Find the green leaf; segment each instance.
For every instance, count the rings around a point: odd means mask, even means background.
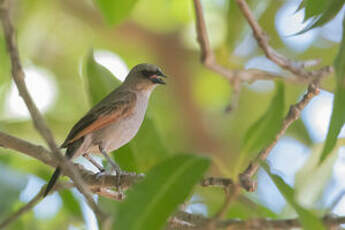
[[[338,158],[338,154],[333,154],[329,157],[321,164],[319,164],[320,155],[321,155],[322,146],[318,145],[312,148],[308,158],[300,169],[295,176],[295,199],[301,204],[306,207],[315,208],[315,205],[322,197],[332,176],[334,164]]]
[[[116,213],[116,230],[146,230],[144,229],[156,230],[161,229],[167,219],[186,198],[192,190],[194,185],[198,183],[208,168],[210,163],[209,159],[200,156],[187,154],[181,154],[170,158],[156,165],[147,175],[143,181],[137,184],[129,191],[126,199],[119,207]]]
[[[272,173],[269,166],[266,162],[263,162],[262,165],[263,168],[267,173],[285,199],[296,211],[299,216],[300,222],[304,229],[309,230],[325,230],[325,228],[322,223],[320,219],[308,210],[299,205],[294,199],[294,191],[289,185],[285,183],[281,177]]]
[[[237,4],[236,4],[235,0],[230,0],[228,9],[227,14],[227,22],[228,20],[227,27],[228,25],[227,32],[227,46],[228,44],[230,50],[233,50],[235,46],[235,43],[238,38],[242,38],[244,35],[244,29],[245,21],[243,17],[242,16]],[[250,4],[250,2],[247,3]]]
[[[343,36],[337,56],[334,62],[335,71],[336,75],[336,80],[337,84],[334,97],[332,114],[327,136],[323,151],[321,155],[320,162],[326,159],[326,158],[331,152],[334,148],[336,144],[337,138],[345,122],[345,108],[344,104],[345,98],[345,17],[343,20]]]
[[[272,100],[270,105],[266,111],[261,118],[254,123],[248,130],[244,138],[242,149],[241,153],[250,153],[257,152],[265,146],[272,142],[274,137],[280,128],[284,113],[284,100],[285,102],[284,95],[284,84],[279,81],[276,84],[277,89],[275,95]]]
[[[86,73],[87,85],[90,104],[94,105],[102,99],[109,93],[122,83],[116,78],[111,72],[101,65],[97,63],[94,59],[94,55],[92,49],[88,56],[86,66]]]
[[[69,214],[70,215],[77,216],[81,216],[81,211],[79,203],[73,195],[71,191],[69,190],[61,190],[59,193],[61,197],[65,208],[68,210]]]
[[[233,202],[227,212],[227,218],[233,219],[237,218],[246,220],[247,219],[268,218],[277,218],[277,214],[276,214],[268,208],[260,204],[259,202],[255,202],[246,197],[242,197],[238,200]]]
[[[96,4],[97,4],[105,19],[111,26],[120,22],[126,17],[130,14],[131,11],[134,7],[137,1],[138,0],[117,0],[113,1],[109,0],[96,0]]]
[[[136,161],[135,154],[132,147],[130,142],[129,144],[125,145],[119,149],[115,151],[112,152],[113,157],[116,161],[122,170],[128,171],[131,172],[141,172],[141,170],[139,170],[139,167]]]
[[[306,0],[302,0],[298,7],[297,8],[295,12],[296,13],[301,10],[305,8],[306,4]]]
[[[1,165],[0,166],[0,197],[2,197],[2,199],[0,199],[0,217],[6,216],[11,209],[12,208],[10,208],[17,199],[18,201],[19,195],[26,185],[28,180],[28,177],[23,174],[22,174],[7,166]]]
[[[286,133],[290,136],[295,137],[296,139],[309,146],[313,144],[313,142],[307,129],[304,123],[301,119],[299,119],[292,123],[292,124],[288,129]]]
[[[308,20],[308,19],[319,15],[323,13],[324,9],[326,9],[328,1],[329,0],[306,0],[305,7],[305,14],[304,21]]]
[[[336,16],[341,9],[345,1],[345,0],[329,0],[325,6],[325,7],[319,9],[325,9],[321,15],[314,20],[305,28],[301,31],[296,34],[297,35],[304,33],[316,27],[322,26],[323,25],[328,22]],[[315,10],[315,7],[321,7],[319,6],[314,6],[312,11],[312,12],[308,14],[314,14],[317,12],[319,12],[319,10]],[[312,1],[316,1],[314,0],[310,0],[307,2]],[[318,2],[321,0],[317,0]],[[311,4],[314,5],[314,3]]]

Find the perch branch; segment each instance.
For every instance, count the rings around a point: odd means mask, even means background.
[[[82,166],[75,164],[76,167],[79,171],[81,176],[92,191],[99,188],[109,188],[119,186],[122,188],[127,188],[131,186],[144,176],[140,174],[134,174],[108,175],[106,174],[98,177],[94,173],[83,168]],[[41,146],[32,144],[23,140],[4,133],[0,132],[0,146],[21,152],[55,168],[58,162],[53,161],[50,152]],[[289,220],[280,220],[258,219],[243,221],[233,220],[229,219],[224,221],[218,220],[215,222],[217,228],[224,228],[231,227],[231,229],[289,229],[301,226],[297,219]],[[200,216],[195,214],[191,214],[183,212],[180,212],[174,217],[185,222],[181,222],[176,219],[172,221],[174,226],[168,229],[195,229],[199,229],[207,224],[211,219]],[[234,185],[234,181],[228,178],[211,177],[201,180],[200,185],[204,187],[212,187],[229,188]],[[325,217],[323,219],[325,226],[336,226],[345,223],[345,217]],[[62,187],[65,188],[75,187],[73,183],[68,183]],[[110,194],[111,197],[113,200],[116,194]],[[32,201],[34,206],[39,201]],[[306,100],[305,98],[311,96],[305,96],[301,101]],[[178,227],[180,222],[184,227]],[[296,106],[301,109],[303,106]],[[19,210],[16,212],[24,212]],[[18,217],[10,217],[15,219]],[[55,188],[60,190],[60,187]],[[191,226],[192,223],[193,228]]]
[[[100,176],[95,175],[94,173],[86,169],[82,166],[78,164],[74,164],[75,168],[79,171],[80,176],[82,177],[84,182],[92,189],[101,187],[103,188],[114,187],[118,186],[122,189],[125,189],[131,186],[137,181],[143,178],[142,174],[129,173],[116,175],[109,174],[105,174]],[[55,168],[58,164],[58,162],[54,161],[50,152],[42,146],[33,144],[22,139],[0,132],[0,147],[11,149],[17,151],[41,161],[46,164]]]

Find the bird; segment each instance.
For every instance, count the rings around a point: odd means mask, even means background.
[[[144,63],[136,65],[132,68],[122,84],[111,92],[87,112],[72,128],[60,148],[66,148],[65,156],[69,161],[79,156],[83,156],[96,166],[101,172],[105,172],[103,168],[88,155],[90,154],[102,154],[109,162],[117,173],[121,173],[120,167],[109,157],[107,153],[118,149],[132,140],[138,131],[144,119],[151,93],[156,86],[166,84],[163,78],[167,77],[157,65]],[[61,173],[61,167],[58,166],[52,176],[44,192],[43,197],[47,196],[56,183]]]

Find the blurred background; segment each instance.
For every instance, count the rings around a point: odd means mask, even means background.
[[[193,2],[189,0],[139,0],[128,18],[111,27],[105,22],[92,0],[17,0],[12,2],[13,18],[17,32],[18,44],[29,90],[59,143],[63,141],[73,124],[88,111],[93,102],[89,89],[104,89],[91,79],[103,74],[111,74],[121,81],[135,64],[146,62],[158,64],[169,77],[167,85],[156,89],[152,96],[146,121],[133,142],[119,150],[114,156],[123,169],[139,172],[146,172],[154,165],[169,155],[182,152],[209,155],[214,161],[208,175],[235,177],[257,153],[240,155],[241,144],[248,128],[267,110],[275,91],[274,81],[258,81],[244,86],[239,97],[238,106],[230,112],[225,112],[232,100],[232,87],[226,79],[202,66],[196,37]],[[303,205],[322,213],[331,210],[334,214],[345,215],[345,199],[341,199],[345,184],[342,179],[345,172],[345,150],[342,139],[330,159],[318,167],[317,162],[327,131],[332,108],[334,77],[323,80],[321,94],[314,98],[302,113],[301,119],[295,122],[273,150],[268,159],[273,169],[290,185],[296,189],[296,199]],[[301,0],[247,0],[259,22],[270,38],[270,44],[286,56],[299,60],[321,58],[321,65],[332,64],[342,35],[341,26],[344,9],[327,25],[297,36],[291,36],[305,27],[303,10],[296,11]],[[291,75],[267,59],[257,45],[250,29],[233,0],[202,0],[209,37],[219,63],[231,69],[262,69],[287,78]],[[0,147],[0,221],[31,199],[51,176],[52,168],[21,154]],[[96,220],[76,190],[55,193],[42,201],[30,212],[11,225],[8,229],[97,229]],[[38,144],[45,145],[34,129],[28,112],[11,79],[9,58],[6,51],[3,35],[0,31],[0,130]],[[253,194],[244,195],[230,207],[227,217],[242,218],[261,217],[284,218],[296,216],[264,171],[259,171],[258,176],[258,190]],[[224,198],[223,190],[211,188],[197,188],[186,207],[189,212],[212,216],[219,208]],[[306,89],[306,85],[285,83],[285,115],[289,106],[299,100]],[[77,159],[83,164],[92,169],[84,159]],[[345,138],[345,130],[339,138]],[[107,203],[105,199],[100,198],[100,202]],[[341,201],[335,205],[334,200]]]

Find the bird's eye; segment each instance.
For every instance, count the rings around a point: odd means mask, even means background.
[[[142,73],[145,77],[149,77],[155,74],[155,72],[146,70],[142,70]]]

